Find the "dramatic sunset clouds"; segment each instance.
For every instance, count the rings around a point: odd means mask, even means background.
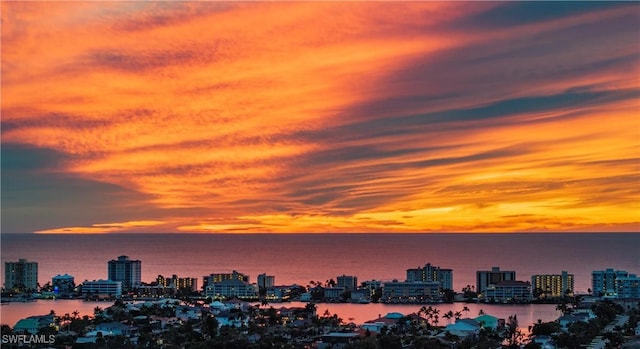
[[[570,2],[245,2],[6,2],[2,3],[2,232],[243,232],[638,231],[640,227],[640,26],[638,3]]]

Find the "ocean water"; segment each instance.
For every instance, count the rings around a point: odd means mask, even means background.
[[[607,268],[623,269],[640,275],[640,234],[532,234],[274,234],[136,234],[60,235],[0,234],[2,262],[25,258],[39,263],[39,283],[51,282],[53,276],[66,273],[74,276],[76,283],[107,277],[107,262],[123,254],[142,261],[142,281],[152,282],[159,274],[198,278],[200,287],[204,275],[235,270],[249,275],[252,283],[260,272],[275,276],[276,284],[292,284],[307,285],[311,281],[325,281],[343,274],[356,275],[359,281],[405,279],[407,269],[430,263],[440,267],[453,269],[454,289],[459,292],[466,284],[475,285],[476,271],[498,266],[505,270],[515,270],[517,279],[527,281],[532,274],[569,272],[575,274],[575,287],[578,292],[586,292],[590,285],[592,271]],[[2,282],[4,282],[4,262],[2,264]]]

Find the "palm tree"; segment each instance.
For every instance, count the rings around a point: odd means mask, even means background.
[[[454,316],[454,314],[451,310],[449,311],[442,316],[448,320],[448,324],[452,323],[451,322],[451,320]]]
[[[454,313],[454,317],[456,321],[460,319],[462,315],[463,314],[459,311],[457,311]]]
[[[314,303],[307,303],[305,306],[305,311],[307,314],[307,318],[315,316],[317,309],[317,305]]]
[[[466,306],[464,306],[462,310],[464,313],[465,311],[465,316],[469,317],[468,316],[468,312],[471,310]]]

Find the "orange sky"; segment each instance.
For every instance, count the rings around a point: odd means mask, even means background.
[[[640,231],[640,57],[638,3],[607,3],[321,2],[252,3],[235,2],[2,2],[2,232],[31,232],[381,232]]]

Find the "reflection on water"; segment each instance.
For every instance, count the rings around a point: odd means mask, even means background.
[[[439,325],[446,325],[454,320],[449,321],[441,316],[450,311],[460,311],[463,318],[467,317],[474,318],[478,316],[481,310],[485,313],[495,316],[502,319],[506,319],[512,315],[517,315],[520,327],[525,329],[539,319],[544,322],[555,320],[562,314],[555,309],[556,305],[550,304],[508,305],[452,303],[454,304],[448,304],[428,305],[440,310],[440,321]],[[357,324],[372,320],[391,312],[397,312],[406,315],[411,313],[418,312],[422,305],[398,304],[384,304],[380,303],[360,304],[338,303],[334,304],[317,304],[317,313],[321,316],[327,310],[332,314],[336,314],[346,322],[353,322]],[[284,304],[284,306],[304,306],[305,303],[296,302],[292,302],[291,305]],[[462,311],[465,306],[470,310]],[[273,304],[276,308],[281,305]]]
[[[540,319],[544,321],[551,321],[557,319],[561,314],[555,310],[555,304],[515,305],[475,304],[455,303],[449,304],[430,305],[440,310],[440,325],[447,325],[449,321],[441,316],[450,311],[460,311],[463,317],[477,317],[481,309],[484,313],[505,319],[512,315],[517,315],[520,327],[525,328]],[[105,308],[111,306],[113,302],[88,302],[81,300],[38,300],[34,302],[3,304],[0,322],[12,326],[22,318],[34,315],[46,315],[52,310],[59,315],[70,314],[77,310],[81,316],[86,315],[92,316],[96,307]],[[359,324],[385,315],[392,312],[398,312],[406,315],[418,311],[422,305],[372,303],[368,304],[333,303],[329,304],[317,304],[317,312],[321,317],[327,310],[332,314],[336,314],[346,322],[352,322]],[[274,303],[267,305],[275,308],[286,307],[304,307],[307,303],[297,302],[288,303]],[[470,310],[462,311],[465,306]]]

